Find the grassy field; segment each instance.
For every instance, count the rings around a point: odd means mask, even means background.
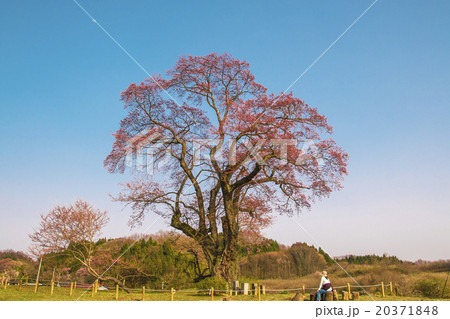
[[[81,289],[79,288],[74,291],[72,296],[69,295],[69,288],[61,287],[55,287],[53,295],[50,295],[50,287],[44,286],[40,287],[37,294],[34,293],[34,287],[30,286],[26,287],[24,286],[19,290],[19,286],[8,286],[6,290],[2,287],[0,290],[0,301],[40,301],[74,301],[78,300],[85,301],[115,301],[115,291],[99,291],[92,296],[91,290]],[[211,301],[211,296],[198,294],[192,291],[181,291],[174,293],[174,301]],[[292,292],[281,293],[261,295],[261,301],[286,301],[291,299],[296,294]],[[156,292],[146,291],[145,298],[146,301],[170,301],[170,292]],[[120,290],[119,295],[119,301],[142,301],[142,291],[132,291],[130,294]],[[403,297],[387,296],[383,298],[377,293],[371,295],[377,300],[395,301],[406,300],[434,300],[432,299],[413,297]],[[237,296],[232,296],[230,300],[237,301],[257,301],[259,297],[252,295],[245,296],[239,295]],[[214,296],[214,301],[221,301],[225,295],[218,295]],[[372,300],[366,295],[362,295],[359,300]]]
[[[426,272],[401,265],[386,266],[378,265],[374,266],[364,265],[344,265],[350,271],[357,282],[365,287],[364,289],[376,300],[396,301],[439,300],[450,300],[450,296],[446,272]],[[74,289],[72,297],[69,295],[70,287],[54,287],[54,294],[50,295],[50,286],[40,286],[37,294],[34,293],[34,286],[26,286],[8,285],[6,290],[2,285],[0,289],[0,300],[23,301],[33,300],[66,301],[76,300],[89,301],[115,301],[115,290],[98,291],[93,297],[91,291],[84,288]],[[272,279],[240,278],[240,282],[257,283],[265,286],[267,294],[261,296],[261,301],[284,301],[291,300],[300,287],[306,286],[305,299],[309,299],[309,293],[315,290],[318,284],[320,277],[314,274],[291,279]],[[341,291],[346,290],[347,284],[351,284],[351,290],[362,292],[361,288],[357,286],[348,275],[341,270],[329,267],[333,284],[341,297]],[[177,290],[174,296],[174,301],[210,301],[212,297],[205,293],[201,294],[194,288]],[[415,283],[423,279],[436,281],[440,288],[432,294],[422,294],[414,289]],[[150,301],[170,301],[171,297],[170,291],[153,291],[146,289],[145,300]],[[130,293],[120,290],[118,301],[142,301],[142,289],[134,289]],[[257,301],[259,297],[252,295],[233,295],[230,300],[239,301]],[[373,300],[366,294],[360,294],[360,300]],[[225,295],[214,295],[214,301],[221,301]],[[381,281],[384,282],[385,297],[382,297]],[[396,296],[391,295],[389,283],[392,282],[393,292]],[[443,294],[446,298],[438,300]],[[427,298],[422,296],[433,296],[433,298]]]

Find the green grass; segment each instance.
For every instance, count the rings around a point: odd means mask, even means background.
[[[69,288],[63,287],[55,287],[53,295],[50,295],[50,287],[43,286],[39,287],[39,291],[35,295],[33,286],[24,286],[19,290],[19,286],[8,286],[7,289],[0,288],[0,301],[74,301],[78,300],[85,301],[115,301],[115,291],[99,291],[92,296],[92,291],[80,288],[74,289],[72,297],[69,294]],[[212,296],[198,294],[191,291],[185,291],[179,290],[174,295],[174,301],[210,301]],[[170,301],[170,292],[152,292],[147,290],[145,296],[145,301]],[[119,295],[119,301],[142,301],[142,291],[133,291],[129,293],[120,290]],[[289,293],[287,294],[269,294],[260,296],[262,301],[286,301],[291,299],[296,293]],[[403,297],[387,296],[384,298],[377,294],[373,296],[377,300],[393,301],[408,300],[414,301],[421,300],[432,300],[432,299],[413,297]],[[236,296],[232,296],[230,300],[237,301],[257,301],[259,297],[252,295],[244,296],[243,294]],[[215,301],[221,301],[224,295],[218,295],[213,297]],[[359,300],[371,300],[369,296],[363,295]]]

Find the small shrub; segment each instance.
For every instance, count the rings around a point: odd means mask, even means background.
[[[200,290],[205,290],[204,293],[208,293],[209,289],[213,287],[215,291],[215,293],[222,293],[226,290],[228,289],[228,283],[223,279],[219,277],[208,277],[196,283],[195,287]]]
[[[413,289],[414,291],[419,293],[423,296],[426,297],[430,297],[434,298],[439,297],[440,291],[440,287],[439,289],[440,282],[438,279],[434,278],[431,278],[427,279],[423,279],[418,281],[414,284]]]

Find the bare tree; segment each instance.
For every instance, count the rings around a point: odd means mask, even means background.
[[[38,229],[34,229],[34,233],[29,236],[33,243],[31,249],[34,255],[41,256],[47,253],[61,253],[68,254],[82,264],[91,276],[101,280],[111,280],[119,284],[121,282],[116,278],[103,275],[99,269],[92,264],[92,259],[97,247],[96,242],[100,235],[102,230],[109,220],[106,212],[95,208],[87,202],[79,200],[69,206],[57,206],[50,211],[47,215],[41,215],[41,221]]]

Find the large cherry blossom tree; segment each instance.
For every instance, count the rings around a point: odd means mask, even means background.
[[[266,88],[256,82],[247,62],[238,60],[227,54],[211,54],[204,56],[182,56],[166,76],[156,75],[139,84],[131,84],[121,95],[128,114],[121,122],[111,153],[105,160],[105,167],[111,172],[122,172],[132,163],[146,166],[145,172],[136,175],[117,199],[132,206],[131,223],[139,223],[149,210],[170,218],[170,225],[199,243],[207,260],[210,275],[232,280],[235,274],[232,272],[238,238],[243,231],[258,233],[272,221],[273,216],[279,213],[291,214],[301,208],[309,208],[314,200],[328,195],[341,187],[342,178],[346,173],[347,155],[331,138],[332,128],[317,110],[291,94],[268,94]],[[145,160],[135,158],[143,154]]]

